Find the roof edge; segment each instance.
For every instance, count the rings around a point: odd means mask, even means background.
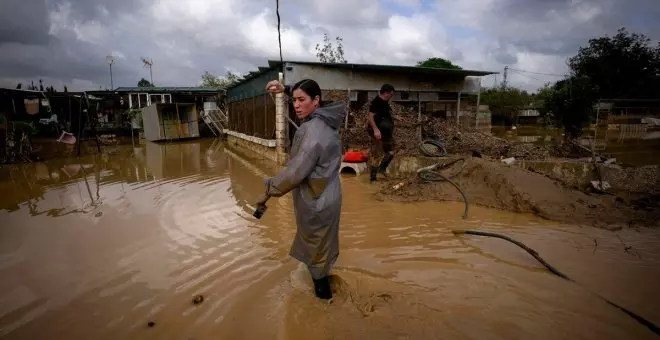
[[[465,69],[434,68],[428,67],[423,67],[408,65],[398,65],[376,64],[350,63],[327,63],[310,61],[306,61],[284,60],[284,63],[288,63],[306,65],[313,65],[330,67],[353,68],[376,68],[398,69],[403,71],[408,70],[413,70],[443,71],[449,73],[473,73],[476,75],[487,75],[498,74],[501,72],[492,71]],[[281,61],[272,59],[267,61],[271,68],[281,65]]]

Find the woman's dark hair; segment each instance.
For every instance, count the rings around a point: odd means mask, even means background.
[[[318,95],[320,103],[322,99],[320,87],[316,81],[309,79],[303,79],[295,84],[291,89],[291,93],[297,89],[300,89],[308,95],[309,95],[312,100]]]

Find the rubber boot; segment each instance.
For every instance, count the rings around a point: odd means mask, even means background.
[[[372,184],[376,182],[377,180],[378,167],[373,167],[373,165],[370,169],[370,180]]]
[[[327,300],[332,298],[332,293],[329,278],[329,276],[326,276],[320,279],[313,279],[315,294],[317,298]]]
[[[387,153],[384,157],[380,164],[377,171],[383,174],[387,174],[386,173],[387,168],[393,159],[393,155],[391,153]]]

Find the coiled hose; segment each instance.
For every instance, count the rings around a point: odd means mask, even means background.
[[[462,196],[464,201],[465,209],[464,207],[463,219],[466,219],[468,215],[468,202],[466,196],[462,190],[451,178],[455,177],[462,172],[466,165],[466,158],[459,158],[444,164],[438,163],[428,167],[424,167],[417,170],[418,177],[425,183],[434,182],[441,182],[446,181],[453,185],[459,192]],[[448,176],[443,175],[439,171],[450,167],[460,161],[464,162],[455,174]],[[442,147],[443,151],[444,149],[443,145]]]
[[[420,143],[419,148],[422,154],[429,157],[443,157],[447,155],[447,152],[444,146],[444,144],[441,140],[425,139]]]

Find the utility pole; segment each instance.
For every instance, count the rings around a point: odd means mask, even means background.
[[[153,64],[153,59],[149,58],[142,57],[141,60],[143,63],[145,67],[149,67],[150,75],[150,81],[152,86],[155,86],[153,82],[152,68]]]
[[[114,62],[114,57],[110,55],[106,57],[106,60],[109,65],[110,71],[110,81],[111,83],[110,90],[114,90],[113,82],[112,69],[112,65]]]
[[[503,80],[502,85],[502,89],[505,89],[507,86],[507,80],[508,66],[505,66],[504,69]]]

